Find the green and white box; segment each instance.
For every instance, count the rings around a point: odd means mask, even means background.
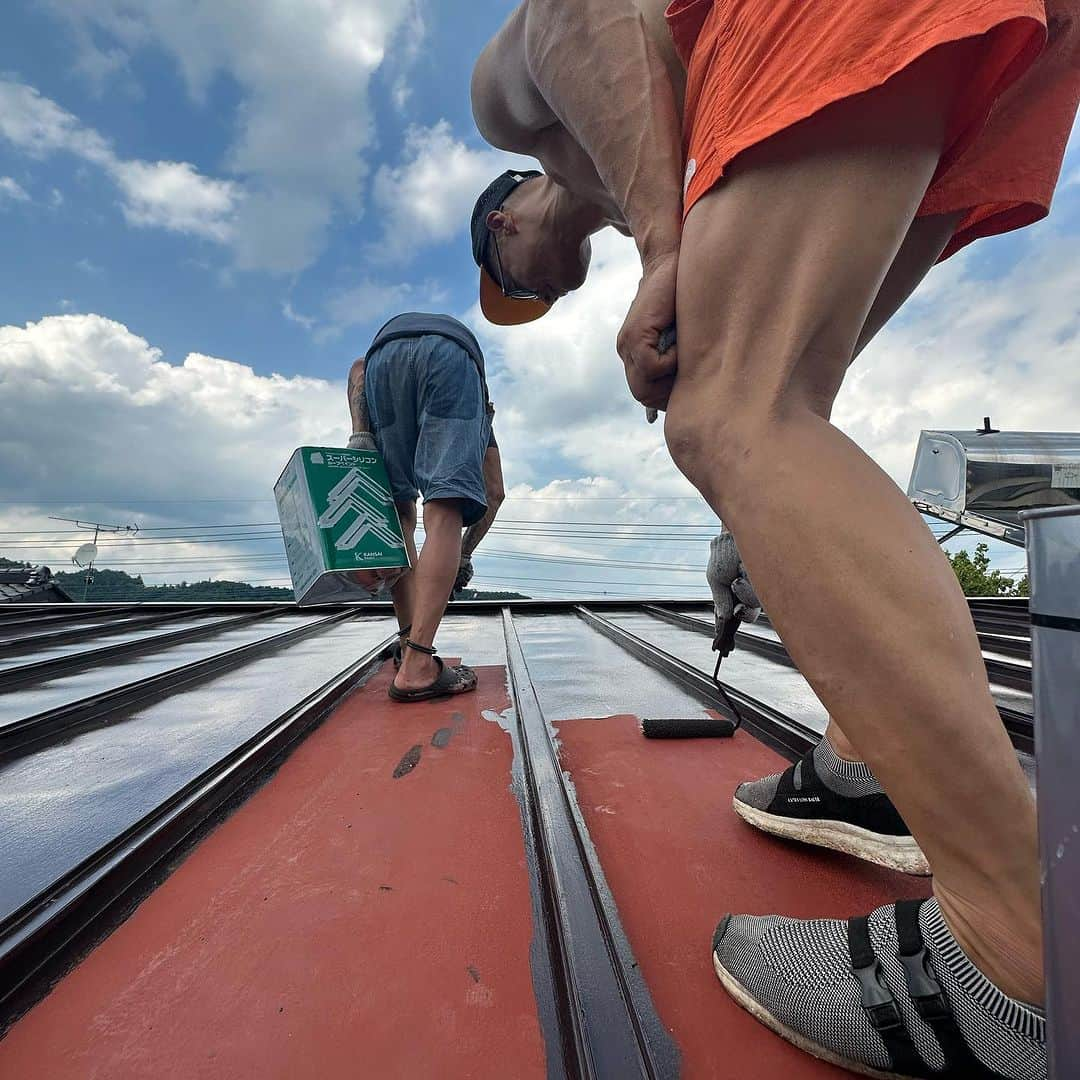
[[[305,446],[295,450],[274,488],[296,602],[301,605],[370,600],[381,583],[394,578],[393,570],[409,568],[409,559],[381,454],[371,451]]]

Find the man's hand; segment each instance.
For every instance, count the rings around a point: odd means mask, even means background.
[[[470,556],[463,556],[453,587],[453,592],[459,592],[468,586],[474,575],[474,569]]]
[[[630,308],[618,337],[617,348],[625,367],[627,381],[634,397],[648,408],[666,409],[677,369],[677,345],[662,354],[657,350],[662,332],[675,321],[676,278],[678,257],[677,250],[653,261],[646,267],[635,298]]]

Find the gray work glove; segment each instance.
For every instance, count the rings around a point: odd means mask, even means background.
[[[719,653],[718,662],[732,651],[739,622],[753,623],[761,613],[761,604],[746,573],[731,533],[724,529],[719,536],[713,538],[706,575],[713,596],[716,634],[712,648]]]
[[[474,568],[470,556],[463,556],[459,568],[452,591],[456,593],[466,588],[471,581],[474,575]]]
[[[377,447],[374,436],[371,432],[366,431],[362,432],[354,432],[350,437],[347,446],[349,449],[365,451],[376,451]]]

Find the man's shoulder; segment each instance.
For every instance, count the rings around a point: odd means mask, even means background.
[[[416,338],[433,335],[452,340],[468,351],[482,368],[484,360],[482,349],[475,336],[469,328],[457,319],[447,314],[420,312],[405,312],[393,317],[377,332],[369,349],[369,354],[385,343],[406,338]]]
[[[379,329],[376,336],[386,333],[414,332],[418,334],[429,332],[430,328],[441,325],[459,324],[452,316],[435,313],[413,311],[399,313],[391,318]]]
[[[393,317],[375,334],[376,340],[385,336],[420,336],[433,333],[439,334],[464,335],[475,342],[475,338],[470,329],[451,315],[439,313],[417,312],[404,312]]]

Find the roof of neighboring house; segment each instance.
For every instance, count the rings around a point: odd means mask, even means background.
[[[73,599],[52,577],[51,569],[43,566],[20,568],[0,568],[0,603],[71,603]]]
[[[60,612],[43,605],[0,611],[0,1022],[0,1074],[59,1079],[153,1071],[158,1075],[472,1076],[482,1063],[515,1078],[575,1075],[576,1060],[605,1063],[594,1075],[838,1077],[839,1071],[797,1051],[759,1026],[721,991],[708,960],[712,928],[728,910],[851,916],[901,896],[927,895],[929,885],[830,852],[787,844],[747,827],[729,811],[738,781],[781,769],[817,741],[828,719],[767,620],[743,630],[719,674],[743,721],[732,738],[643,739],[642,718],[686,717],[719,723],[730,708],[714,685],[710,603],[601,601],[454,603],[438,634],[440,653],[478,668],[479,692],[438,702],[398,706],[386,697],[396,625],[386,604],[301,609],[291,604],[72,604]],[[1032,745],[1030,631],[1025,600],[971,603],[1002,720],[1029,770]]]

